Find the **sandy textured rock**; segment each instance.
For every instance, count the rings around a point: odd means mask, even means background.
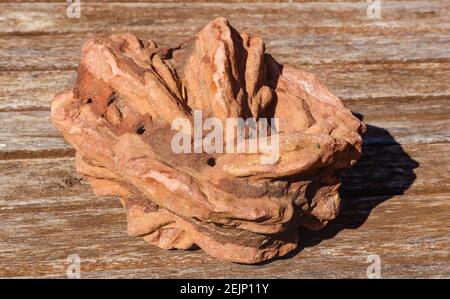
[[[98,195],[118,195],[127,211],[129,235],[142,236],[150,244],[167,249],[187,249],[198,246],[214,257],[241,263],[255,263],[283,255],[296,248],[299,236],[298,227],[321,229],[338,214],[340,201],[338,191],[342,171],[356,162],[360,155],[365,126],[310,73],[277,62],[265,52],[264,42],[260,38],[236,31],[224,18],[218,18],[206,26],[194,37],[172,48],[159,48],[153,40],[143,41],[129,34],[113,35],[106,39],[91,39],[83,46],[77,81],[73,89],[56,95],[51,106],[52,121],[77,151],[76,170],[87,178]],[[279,118],[279,156],[275,164],[261,164],[262,153],[173,153],[170,142],[177,132],[170,127],[174,119],[185,118],[193,122],[193,110],[201,110],[204,117],[216,117],[224,122],[226,118]]]

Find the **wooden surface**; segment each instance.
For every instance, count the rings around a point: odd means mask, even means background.
[[[450,277],[450,1],[381,1],[381,19],[367,18],[367,1],[271,1],[187,2],[183,1],[96,2],[82,1],[81,19],[67,19],[65,1],[48,1],[42,4],[31,1],[0,1],[0,277],[66,277],[67,255],[77,254],[81,257],[81,277],[213,278],[264,277],[284,278],[366,277],[368,254],[380,255],[382,277]],[[141,238],[127,237],[125,214],[116,198],[94,196],[88,184],[74,172],[74,152],[49,122],[49,104],[54,94],[70,86],[74,79],[81,45],[88,37],[116,32],[131,32],[143,38],[153,38],[163,45],[172,45],[195,32],[215,16],[225,16],[239,29],[262,36],[266,40],[267,50],[280,60],[314,72],[353,111],[363,117],[369,126],[362,158],[345,176],[341,191],[343,202],[341,215],[322,232],[301,231],[299,250],[285,258],[261,265],[249,266],[220,262],[199,251],[166,251],[148,246]]]

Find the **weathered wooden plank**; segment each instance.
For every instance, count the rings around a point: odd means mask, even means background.
[[[325,3],[343,3],[341,2],[354,3],[361,1],[359,0],[135,0],[131,1],[127,0],[84,0],[84,2],[89,3],[115,3],[119,2],[134,3],[173,3],[184,4],[207,3],[245,3],[249,4],[254,3]],[[60,2],[60,0],[0,0],[0,3],[51,3]],[[418,2],[424,0],[396,0],[396,2]],[[430,0],[435,1],[437,0]]]
[[[387,121],[383,120],[370,122],[370,124],[376,128],[386,128],[392,136],[394,140],[401,144],[428,143],[448,142],[450,137],[450,119],[447,118],[442,120],[435,120],[428,122],[424,122],[418,119],[416,120],[411,119],[407,121],[391,120]],[[365,144],[377,145],[378,144],[389,144],[394,141],[389,141],[384,134],[377,135],[375,129],[372,134],[369,133],[364,141]],[[416,136],[414,132],[421,132]]]
[[[48,111],[36,111],[32,112],[18,112],[10,113],[8,112],[0,113],[0,158],[20,157],[49,156],[60,156],[66,154],[73,154],[70,146],[66,144],[61,136],[51,124]]]
[[[382,20],[367,19],[365,1],[347,1],[340,3],[274,3],[182,3],[178,0],[157,1],[174,3],[91,3],[83,2],[82,19],[68,19],[65,13],[66,3],[49,3],[0,4],[0,220],[0,277],[64,277],[69,253],[81,256],[83,277],[176,277],[180,278],[259,277],[297,278],[310,277],[366,277],[368,254],[378,254],[382,260],[382,277],[450,277],[448,226],[448,211],[450,207],[450,132],[449,61],[450,3],[446,1],[382,1]],[[125,214],[116,198],[93,196],[90,188],[75,172],[72,157],[45,159],[39,157],[73,156],[73,151],[50,124],[48,117],[48,101],[57,92],[71,85],[82,42],[89,36],[120,31],[131,31],[142,37],[152,37],[166,45],[174,45],[218,15],[228,16],[237,28],[263,36],[267,42],[267,50],[282,62],[304,67],[316,73],[355,112],[362,114],[369,127],[362,158],[345,176],[342,184],[343,206],[341,217],[320,233],[301,231],[301,250],[288,258],[255,267],[220,262],[199,251],[165,251],[147,246],[141,239],[126,237]]]
[[[383,121],[408,120],[415,120],[419,121],[430,120],[440,120],[448,118],[450,113],[450,109],[449,105],[450,99],[448,96],[407,96],[397,98],[395,97],[377,98],[366,100],[355,99],[343,100],[344,104],[351,110],[358,113],[363,114],[365,122],[378,121],[381,127],[384,127]]]
[[[343,100],[374,99],[374,103],[382,99],[393,98],[397,99],[406,98],[434,96],[441,96],[449,94],[450,90],[450,63],[445,62],[443,63],[390,63],[370,64],[347,64],[303,65],[299,64],[298,66],[306,69],[311,72],[315,73],[330,90]]]
[[[70,196],[80,194],[85,197],[91,192],[87,184],[75,172],[74,163],[74,158],[59,158],[55,159],[26,159],[20,160],[0,161],[0,191],[1,189],[0,199],[24,199],[32,197],[43,197]]]
[[[345,33],[341,34],[317,34],[309,33],[301,34],[286,30],[282,33],[272,35],[266,30],[259,35],[265,39],[267,51],[283,63],[302,65],[363,63],[367,64],[380,63],[431,62],[449,61],[450,53],[448,33],[444,32],[437,32],[417,33],[409,32],[389,35],[385,33],[381,34],[362,33],[356,34]],[[94,37],[94,33],[47,35],[31,36],[7,36],[0,37],[0,70],[39,70],[74,69],[78,65],[81,46],[89,37]],[[131,31],[141,38],[152,38],[162,45],[171,46],[176,45],[185,39],[189,34],[193,34],[196,30],[192,29],[185,35],[179,31],[155,31],[150,25],[145,32]],[[105,36],[113,32],[119,32],[110,27],[98,35]]]
[[[0,38],[0,69],[47,68],[74,68],[78,60],[79,50],[83,41],[90,35],[100,34],[105,35],[112,32],[131,31],[143,37],[151,37],[166,45],[175,44],[187,36],[192,34],[211,19],[216,11],[226,15],[228,11],[232,21],[238,28],[260,35],[267,40],[268,49],[285,62],[300,64],[362,61],[366,62],[383,61],[401,61],[406,59],[415,61],[448,59],[450,51],[447,46],[448,34],[444,31],[450,19],[445,12],[448,5],[443,2],[423,3],[411,3],[388,3],[385,10],[393,15],[384,15],[381,24],[367,18],[364,13],[358,14],[345,9],[346,5],[364,7],[365,3],[331,5],[318,3],[290,4],[235,4],[198,4],[193,5],[149,4],[88,4],[83,10],[83,19],[77,20],[66,18],[64,9],[65,4],[40,4],[4,5],[0,7],[5,17],[0,20],[6,33],[23,34],[28,32],[33,34],[58,33],[58,36],[13,36]],[[328,33],[312,29],[330,25],[334,28],[347,28],[345,22],[357,24],[356,28],[361,28],[360,33],[351,32],[336,34],[336,29]],[[410,24],[406,31],[388,34],[390,29],[400,26],[402,18]],[[415,30],[434,31],[420,24],[420,20],[435,25],[437,32],[426,32],[418,34]],[[375,33],[360,25],[361,22],[371,26],[376,23],[382,28],[381,32]],[[261,22],[261,19],[270,19],[272,22]],[[276,17],[282,12],[283,18]],[[390,17],[395,24],[390,25]],[[413,14],[416,18],[409,18]],[[16,58],[13,62],[10,57]]]
[[[450,26],[450,18],[447,13],[450,6],[447,1],[407,2],[389,1],[382,4],[382,17],[379,21],[367,17],[368,4],[364,2],[318,3],[311,2],[305,3],[229,3],[192,3],[185,5],[174,3],[83,3],[81,19],[73,19],[66,17],[67,3],[26,3],[0,4],[0,10],[3,16],[0,20],[0,34],[46,33],[101,32],[108,30],[123,30],[140,31],[151,25],[154,31],[186,35],[218,16],[228,17],[242,30],[250,29],[263,32],[282,33],[289,31],[293,34],[315,31],[326,32],[336,31],[359,32],[413,31],[448,30]]]
[[[419,194],[443,192],[450,192],[450,157],[448,153],[450,144],[421,144],[419,145],[389,145],[373,147],[369,146],[365,148],[361,159],[352,169],[346,172],[341,190],[345,196],[364,196],[402,194]],[[36,197],[73,196],[80,194],[90,194],[90,189],[87,185],[76,173],[74,167],[74,158],[69,157],[65,158],[41,159],[6,160],[0,161],[0,199],[25,199],[31,196]]]
[[[365,197],[361,198],[345,198],[341,216],[322,232],[314,233],[305,230],[301,232],[300,250],[286,258],[255,267],[221,262],[210,257],[201,251],[166,251],[146,245],[143,240],[126,236],[125,214],[116,198],[104,197],[95,197],[77,181],[73,184],[52,188],[58,172],[50,169],[74,162],[69,159],[52,159],[48,161],[2,161],[0,172],[5,173],[5,164],[10,162],[10,183],[18,182],[22,184],[11,197],[2,196],[0,200],[0,215],[2,222],[0,229],[0,276],[17,277],[65,277],[68,254],[80,255],[82,277],[93,277],[202,278],[271,277],[276,278],[337,277],[366,277],[367,259],[368,254],[378,254],[381,259],[381,276],[386,277],[450,277],[448,236],[443,231],[443,225],[448,222],[448,214],[450,193],[441,189],[439,194]],[[13,163],[28,163],[28,171],[21,171],[14,167]],[[48,189],[47,198],[44,192],[32,193],[31,191]],[[28,179],[24,180],[24,173],[28,173]],[[2,187],[7,182],[3,179],[1,183]],[[59,173],[61,182],[64,173]],[[27,184],[33,184],[35,188],[30,188]],[[38,180],[43,185],[39,189]],[[27,193],[20,190],[28,189]]]
[[[350,101],[346,106],[364,117],[364,121],[370,125],[367,133],[364,138],[364,143],[369,145],[396,144],[445,143],[450,142],[450,131],[449,96],[442,99],[431,99],[424,101],[413,99],[403,100],[393,105],[394,101],[381,102],[376,105],[372,105],[373,100],[366,100]],[[18,112],[0,112],[0,159],[12,159],[32,157],[45,157],[73,155],[73,149],[67,145],[61,135],[52,125],[49,119],[49,111],[20,111]]]
[[[13,111],[36,110],[50,110],[50,103],[55,94],[71,87],[76,78],[76,70],[57,70],[55,71],[6,71],[0,73],[0,111]]]
[[[448,152],[450,149],[450,144],[416,144],[414,145],[408,145],[364,146],[363,153],[361,159],[349,170],[345,173],[341,188],[341,193],[347,197],[362,196],[360,197],[391,194],[423,194],[440,193],[450,191],[450,165],[438,166],[449,159]]]
[[[394,99],[396,104],[404,98],[409,99],[409,103],[414,99],[418,101],[424,100],[431,101],[441,101],[450,95],[450,62],[441,63],[377,64],[366,65],[362,64],[352,64],[346,65],[336,64],[299,66],[318,75],[323,83],[340,98],[346,101],[350,100],[354,101],[362,99],[374,99],[373,104],[377,106],[391,104]],[[49,110],[49,104],[54,95],[70,87],[76,76],[76,70],[51,70],[45,71],[37,70],[35,71],[6,71],[0,73],[0,111],[43,110]],[[434,103],[429,101],[427,108],[432,109]],[[393,109],[386,110],[382,112],[389,113]],[[411,105],[410,110],[418,105]],[[373,109],[375,113],[379,109]]]

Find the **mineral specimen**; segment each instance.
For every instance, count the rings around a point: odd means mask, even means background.
[[[173,48],[160,48],[153,40],[143,41],[130,34],[113,35],[105,39],[91,39],[83,46],[77,81],[71,90],[56,95],[51,105],[51,120],[76,150],[76,168],[90,183],[97,195],[118,195],[127,213],[128,233],[133,236],[141,236],[149,243],[165,249],[187,249],[198,246],[214,257],[240,263],[256,263],[286,254],[297,247],[300,226],[315,230],[320,229],[337,216],[340,204],[338,189],[342,172],[353,164],[360,156],[365,127],[313,74],[276,62],[265,50],[264,42],[260,38],[236,31],[225,18],[218,18],[202,29],[196,36]],[[277,126],[269,122],[266,139],[277,136],[278,150],[275,161],[263,164],[261,158],[268,153],[260,151],[174,151],[173,140],[175,134],[189,135],[190,129],[174,127],[174,121],[184,119],[193,124],[195,111],[201,113],[204,119],[213,118],[224,124],[230,119],[252,119],[259,123],[264,119],[278,119]],[[222,147],[234,144],[240,135],[245,142],[256,137],[247,132],[226,137]],[[209,137],[207,130],[198,137],[187,139],[192,143]]]

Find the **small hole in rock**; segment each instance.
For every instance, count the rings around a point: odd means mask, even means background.
[[[214,157],[210,157],[209,159],[208,157],[207,164],[208,165],[212,167],[215,166],[216,162]]]
[[[139,44],[141,48],[145,48],[144,42],[140,39],[138,39]]]
[[[89,98],[86,103],[88,104],[92,103],[92,98]]]
[[[111,105],[116,99],[116,93],[114,92],[113,91],[109,97],[108,96],[107,102],[108,100],[108,105]]]
[[[139,126],[136,132],[137,134],[142,135],[145,131],[145,127],[143,126]]]

